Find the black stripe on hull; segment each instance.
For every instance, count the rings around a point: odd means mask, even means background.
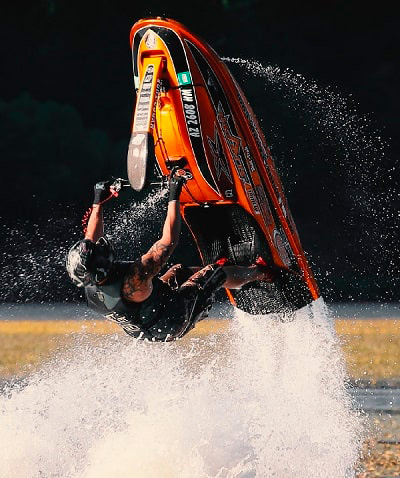
[[[242,159],[249,156],[249,149],[244,150],[242,137],[238,134],[230,106],[223,89],[216,75],[206,60],[198,49],[190,42],[185,40],[196,62],[205,84],[209,95],[212,101],[216,115],[216,119],[219,123],[224,135],[225,141],[234,161],[237,172],[242,181],[252,188],[246,190],[247,194],[257,215],[262,213],[259,202],[256,198],[256,189],[251,178],[251,174],[247,162]]]
[[[240,148],[241,152],[240,156],[240,161],[246,172],[246,176],[241,176],[239,164],[235,163],[239,177],[252,186],[252,190],[246,191],[249,199],[254,207],[255,203],[254,198],[256,198],[258,211],[263,211],[265,220],[267,224],[271,222],[270,216],[271,214],[277,228],[279,224],[279,232],[285,244],[287,252],[290,254],[291,265],[298,265],[295,256],[283,229],[281,223],[271,199],[268,194],[261,193],[255,186],[251,178],[248,161],[254,161],[252,157],[248,146],[243,147],[242,141],[238,134],[229,103],[224,91],[218,79],[213,70],[197,47],[187,40],[185,40],[195,60],[202,75],[216,112],[222,107],[223,112],[232,135],[241,141]],[[256,140],[264,161],[266,154],[265,148],[257,130]],[[253,122],[249,120],[250,113],[244,106],[243,101],[238,90],[241,106],[251,126],[252,133],[255,129]],[[267,166],[266,168],[268,175],[276,193],[276,188]],[[262,204],[266,198],[268,202],[267,207]],[[275,243],[274,238],[270,239]],[[244,157],[247,161],[242,161]],[[277,197],[281,197],[278,193]]]

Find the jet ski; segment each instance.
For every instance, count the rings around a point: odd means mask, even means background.
[[[158,17],[139,20],[130,32],[136,100],[127,160],[128,177],[132,188],[138,192],[156,183],[163,183],[173,168],[180,167],[188,180],[181,195],[181,208],[182,216],[193,236],[204,264],[213,263],[222,258],[228,259],[228,264],[251,265],[259,258],[275,270],[273,283],[258,281],[247,285],[238,290],[226,290],[231,303],[247,313],[260,314],[293,311],[303,307],[319,297],[318,287],[302,247],[274,161],[257,120],[243,92],[226,65],[209,45],[181,24],[170,19]]]

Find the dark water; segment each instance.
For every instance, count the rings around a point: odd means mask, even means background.
[[[60,319],[79,320],[84,319],[88,320],[92,319],[97,320],[102,319],[101,315],[88,309],[84,303],[75,303],[71,304],[59,303],[50,303],[44,304],[34,303],[24,304],[6,303],[0,305],[0,320],[16,320],[20,319],[29,320],[55,320]],[[358,319],[365,319],[382,318],[393,319],[400,318],[400,303],[396,302],[390,303],[366,302],[356,302],[352,303],[337,303],[327,304],[333,318]],[[233,318],[234,308],[228,303],[218,303],[213,306],[209,316],[213,318]]]
[[[102,318],[102,315],[91,310],[84,304],[67,304],[59,303],[37,304],[36,303],[22,304],[8,303],[10,304],[0,304],[0,320],[66,320],[64,319],[72,320],[93,319],[97,320]]]
[[[379,412],[384,412],[394,414],[400,414],[400,388],[365,388],[367,389],[358,388],[351,391],[352,395],[355,399],[358,407],[368,413]]]
[[[356,302],[352,303],[342,303],[328,304],[334,318],[363,319],[383,318],[392,319],[400,318],[400,303],[398,302],[387,303],[369,302]]]

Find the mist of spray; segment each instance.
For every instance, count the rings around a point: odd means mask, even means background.
[[[61,353],[37,373],[29,377],[24,387],[8,389],[0,399],[1,478],[60,477],[64,478],[147,477],[205,477],[232,478],[304,476],[311,478],[341,478],[353,476],[362,438],[361,423],[345,389],[345,368],[335,335],[322,300],[300,311],[293,322],[282,323],[277,316],[250,316],[240,312],[225,333],[201,338],[191,338],[168,344],[138,342],[121,335],[107,337],[95,343],[84,334],[72,348]]]
[[[284,173],[285,168],[290,169],[297,161],[302,160],[302,168],[297,168],[305,177],[297,177],[291,172],[289,181],[283,183],[288,190],[296,181],[300,184],[303,198],[312,185],[324,193],[330,199],[325,203],[335,210],[334,217],[338,219],[342,213],[342,223],[324,224],[336,232],[331,237],[340,234],[341,249],[339,257],[331,259],[332,263],[324,262],[324,275],[333,273],[338,277],[337,262],[350,270],[346,273],[360,280],[359,289],[363,291],[363,282],[371,281],[371,276],[376,275],[376,293],[392,297],[392,291],[398,288],[397,258],[399,251],[398,242],[399,224],[398,217],[399,189],[398,185],[399,169],[398,159],[388,156],[389,140],[375,124],[373,114],[363,114],[352,95],[342,95],[336,87],[322,85],[313,80],[291,70],[271,65],[263,65],[260,61],[237,58],[223,58],[228,64],[239,67],[243,75],[264,80],[265,95],[273,101],[278,101],[282,121],[290,124],[289,117],[296,126],[295,138],[285,138],[285,129],[277,123],[276,114],[271,117],[269,127],[264,131],[273,153],[276,157],[279,171]],[[266,109],[259,113],[269,117],[268,102],[264,101]],[[325,246],[330,250],[336,250],[336,240]],[[314,225],[319,208],[314,208],[312,217]],[[307,179],[307,172],[313,171],[311,186]],[[315,257],[316,266],[324,261],[324,257]],[[359,251],[355,261],[350,260],[355,250]],[[321,176],[316,175],[314,171],[321,171]],[[286,153],[290,156],[285,162]],[[314,201],[311,194],[309,201]]]
[[[66,254],[70,247],[77,241],[83,238],[83,233],[80,221],[71,224],[66,235],[66,221],[64,217],[52,218],[47,223],[40,226],[33,224],[21,224],[12,228],[8,228],[4,225],[0,225],[0,235],[3,239],[3,246],[4,252],[0,265],[5,286],[0,291],[0,301],[9,302],[32,302],[49,301],[55,293],[63,298],[67,302],[71,295],[76,302],[77,289],[72,284],[67,275],[65,267]],[[154,238],[160,233],[165,215],[165,191],[151,192],[141,203],[133,201],[128,207],[124,204],[120,204],[115,200],[104,208],[105,232],[106,236],[110,238],[121,260],[133,260],[154,242]]]
[[[288,108],[307,113],[313,117],[312,128],[322,130],[332,143],[339,142],[343,161],[353,158],[355,154],[359,156],[364,155],[378,157],[384,155],[387,143],[378,131],[371,130],[371,119],[366,115],[360,114],[351,99],[351,94],[347,99],[330,86],[323,87],[314,80],[306,77],[289,69],[283,69],[278,66],[265,66],[260,61],[237,58],[223,58],[226,62],[239,65],[251,76],[262,78],[268,83],[269,87],[277,89],[281,92],[282,97],[289,100]],[[362,177],[364,172],[360,171]]]

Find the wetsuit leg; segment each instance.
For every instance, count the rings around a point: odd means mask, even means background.
[[[194,327],[196,323],[206,317],[213,301],[213,295],[224,283],[226,279],[226,275],[221,266],[213,264],[205,267],[193,274],[176,290],[171,290],[171,295],[160,319],[155,326],[151,327],[149,331],[156,341],[170,341],[181,337]],[[172,270],[169,278],[175,280],[176,276]]]
[[[222,287],[226,279],[226,275],[221,266],[212,264],[205,267],[193,275],[179,288],[178,293],[185,303],[187,316],[186,321],[186,326],[181,335],[183,335],[193,328],[197,322],[207,317],[209,311],[212,305],[214,298],[214,294],[218,289]]]
[[[216,264],[209,264],[190,276],[181,286],[180,289],[193,289],[206,292],[214,292],[218,289],[223,285],[225,281],[227,276],[222,267]]]
[[[171,294],[166,303],[161,317],[155,325],[148,329],[149,334],[153,337],[153,340],[160,341],[171,341],[181,336],[181,331],[185,328],[187,313],[186,301],[180,295],[177,291],[171,290]]]

